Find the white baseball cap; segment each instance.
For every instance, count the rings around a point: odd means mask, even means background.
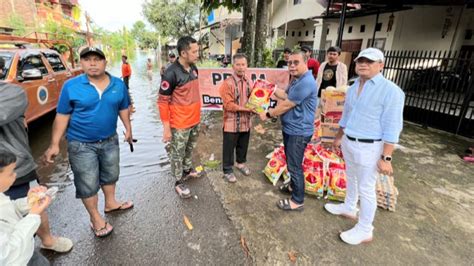
[[[384,62],[384,56],[382,51],[376,48],[369,48],[362,50],[359,54],[354,60],[355,61],[363,57],[373,61],[379,61]]]

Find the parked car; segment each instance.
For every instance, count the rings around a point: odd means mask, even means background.
[[[54,50],[49,49],[29,48],[25,48],[22,46],[19,48],[0,48],[0,56],[4,58],[6,62],[3,76],[0,76],[0,80],[20,85],[26,92],[28,98],[29,104],[26,114],[26,121],[30,122],[38,118],[55,109],[59,98],[60,92],[65,81],[82,73],[81,68],[72,68],[67,64],[59,53]]]

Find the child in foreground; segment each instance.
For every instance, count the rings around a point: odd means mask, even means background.
[[[44,195],[29,204],[26,197],[12,201],[9,197],[4,194],[12,185],[16,178],[16,174],[14,170],[16,166],[16,156],[12,153],[0,150],[0,265],[50,265],[49,261],[39,252],[34,250],[35,243],[34,236],[40,225],[40,215],[48,207],[51,202],[51,198],[45,194],[46,188],[42,186],[38,186],[30,189],[28,193],[28,197],[39,194]]]

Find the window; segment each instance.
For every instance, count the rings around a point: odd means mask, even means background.
[[[292,31],[292,37],[296,36],[295,35],[295,31]]]
[[[13,54],[11,53],[0,53],[0,57],[2,57],[4,59],[5,63],[5,65],[3,69],[3,73],[1,74],[0,75],[0,80],[3,80],[8,74],[10,67],[10,66],[12,62]]]
[[[327,32],[327,36],[329,34],[330,30],[328,27]]]
[[[306,31],[305,34],[305,36],[309,36],[309,31]]]
[[[382,23],[377,23],[375,29],[376,32],[381,31],[382,27]]]
[[[302,34],[300,30],[298,33],[298,37],[301,37]]]
[[[294,0],[293,3],[295,5],[303,3],[302,2],[302,0]]]
[[[19,65],[18,70],[19,70],[17,74],[20,76],[24,70],[33,69],[39,69],[43,76],[44,75],[48,74],[48,70],[44,64],[40,55],[30,55],[22,60]]]
[[[287,30],[286,32],[286,36],[288,36],[289,32]]]
[[[44,54],[52,68],[54,72],[65,71],[66,69],[66,68],[62,62],[59,55],[50,53],[46,54]]]
[[[373,45],[372,44],[372,39],[368,39],[367,45],[366,48],[373,47],[377,48],[383,51],[385,46],[386,40],[386,38],[375,38],[375,41]]]
[[[352,33],[353,26],[349,26],[348,29],[348,33]]]
[[[360,32],[365,32],[365,25],[361,25],[360,28]]]

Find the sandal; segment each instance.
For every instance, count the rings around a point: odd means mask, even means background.
[[[303,211],[304,207],[304,205],[300,205],[300,206],[295,208],[291,208],[290,201],[290,199],[282,199],[277,202],[277,206],[281,209],[287,211]]]
[[[113,229],[113,227],[112,227],[109,229],[107,228],[108,222],[105,222],[105,226],[99,229],[95,229],[92,223],[90,224],[91,228],[93,231],[95,236],[99,238],[103,238],[108,236],[112,233]]]
[[[182,184],[178,184],[175,186],[175,190],[182,199],[186,199],[191,197],[192,196],[190,191],[187,187],[186,185],[181,183]]]
[[[287,194],[291,194],[290,195],[292,194],[291,186],[290,188],[290,184],[289,182],[280,186],[279,187],[280,192]]]
[[[234,174],[232,173],[228,173],[230,174],[224,174],[224,178],[230,183],[234,183],[238,181],[237,180]]]
[[[127,202],[123,202],[119,207],[115,208],[116,209],[106,210],[104,208],[104,213],[110,213],[118,211],[123,211],[132,209],[134,206],[133,202],[131,201],[125,201]]]
[[[236,167],[243,175],[248,176],[252,173],[251,172],[249,168],[245,165],[241,167],[239,168],[240,167]]]
[[[203,171],[199,172],[194,169],[190,169],[192,170],[184,171],[183,174],[183,178],[182,176],[183,181],[185,181],[194,178],[198,178],[202,176],[202,172]]]

